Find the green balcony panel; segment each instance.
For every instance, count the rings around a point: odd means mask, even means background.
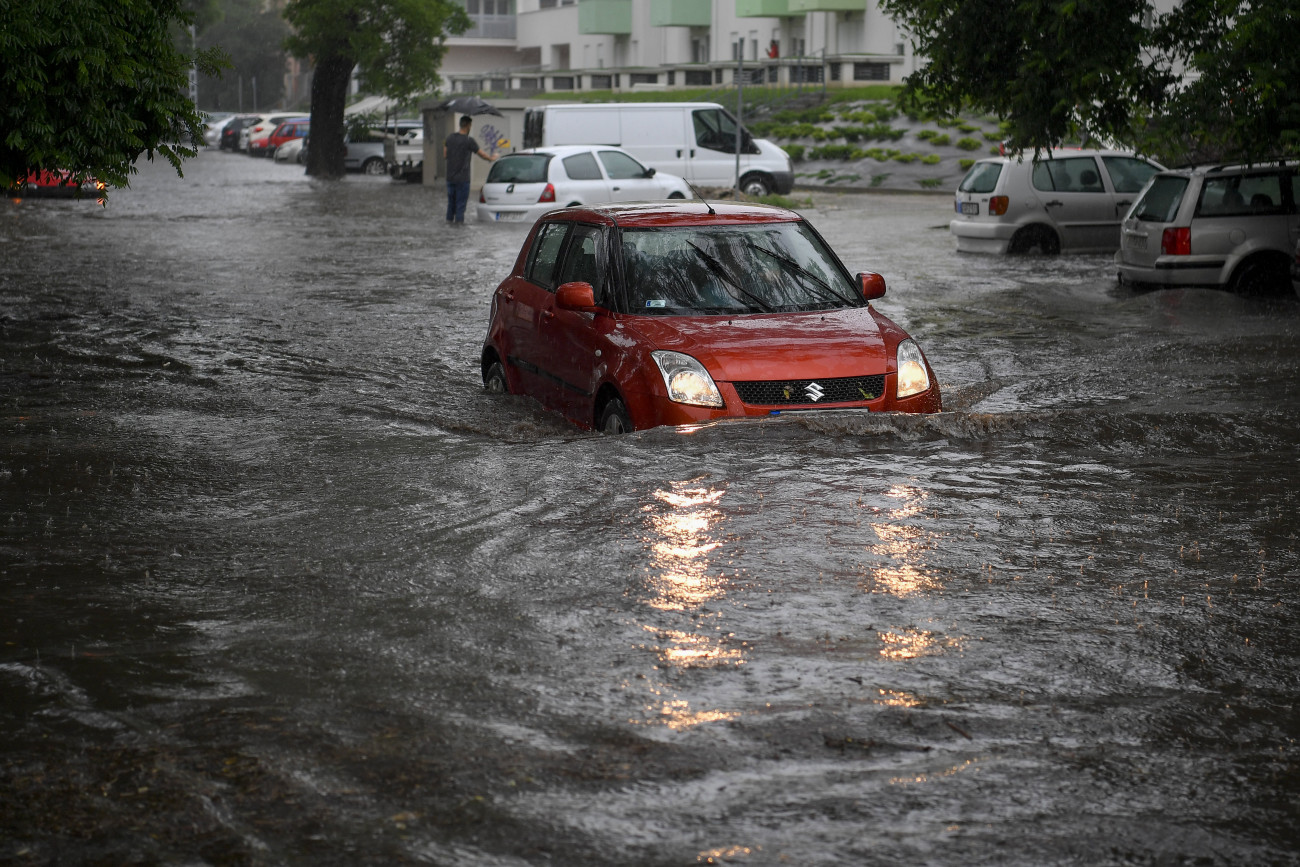
[[[806,12],[829,11],[865,11],[867,3],[862,0],[788,0],[791,13],[801,14]]]
[[[736,17],[790,17],[795,14],[790,10],[791,0],[736,0]]]
[[[578,8],[579,18],[579,33],[586,35],[630,35],[632,31],[632,0],[579,0]]]
[[[706,27],[711,25],[711,4],[697,0],[652,0],[650,11],[650,22],[652,26],[681,26]]]

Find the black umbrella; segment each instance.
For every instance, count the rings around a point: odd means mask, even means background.
[[[489,103],[476,95],[470,95],[450,98],[439,104],[438,109],[454,113],[473,116],[489,114],[503,117],[502,113]]]

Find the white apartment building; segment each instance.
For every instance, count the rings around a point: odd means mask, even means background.
[[[513,95],[558,94],[610,89],[620,91],[734,84],[741,69],[746,83],[842,85],[869,82],[899,82],[915,68],[911,46],[898,25],[871,0],[461,0],[475,26],[464,35],[448,39],[442,71],[445,89],[455,92],[495,91]]]

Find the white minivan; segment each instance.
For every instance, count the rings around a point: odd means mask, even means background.
[[[684,178],[698,187],[733,187],[737,179],[737,124],[735,118],[717,103],[660,103],[561,104],[528,110],[525,114],[524,148],[564,145],[610,145],[623,148],[648,166]],[[793,187],[793,167],[787,154],[772,142],[753,138],[742,126],[740,130],[739,188],[748,195],[787,194]]]

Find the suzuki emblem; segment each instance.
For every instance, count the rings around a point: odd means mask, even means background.
[[[816,382],[810,382],[804,389],[806,395],[811,401],[816,402],[820,400],[824,395],[824,389]]]

